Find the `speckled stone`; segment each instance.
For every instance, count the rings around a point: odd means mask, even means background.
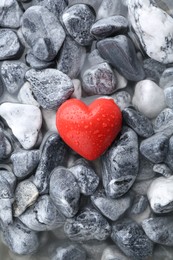
[[[166,164],[162,163],[163,164],[155,164],[153,167],[153,171],[162,175],[165,177],[169,177],[173,174],[171,170]]]
[[[84,249],[80,246],[77,244],[72,244],[68,245],[64,245],[60,247],[57,247],[51,258],[51,260],[75,260],[86,260],[86,253]]]
[[[148,79],[152,80],[158,84],[159,84],[160,79],[162,74],[166,68],[165,64],[159,62],[150,58],[148,58],[143,61],[143,65],[146,77]]]

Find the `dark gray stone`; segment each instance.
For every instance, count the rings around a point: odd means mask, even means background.
[[[39,71],[37,71],[33,69],[32,69],[26,72],[26,78],[30,83],[32,87],[33,92],[38,102],[43,108],[50,109],[56,109],[65,101],[70,97],[74,90],[74,87],[72,82],[68,76],[60,71],[59,71],[55,69],[47,69]]]
[[[155,171],[154,173],[153,168],[154,164],[146,158],[140,153],[139,160],[139,170],[137,178],[137,181],[142,181],[146,180],[151,179],[155,176]]]
[[[112,225],[112,230],[111,237],[112,239],[116,244],[124,253],[124,254],[133,259],[143,260],[150,256],[152,256],[153,244],[144,232],[141,226],[140,226],[135,222],[131,220],[128,220],[124,219],[126,220],[121,220]]]
[[[113,221],[115,221],[121,217],[129,208],[131,205],[132,200],[130,195],[129,194],[117,199],[113,199],[106,197],[103,191],[99,191],[101,192],[96,192],[95,194],[91,196],[91,200],[94,206],[98,209],[99,209],[102,214],[103,215],[109,219]]]
[[[159,86],[164,89],[165,88],[173,86],[173,68],[171,67],[169,68],[168,68],[165,70],[164,71],[161,76],[160,79]]]
[[[102,157],[102,173],[103,183],[107,196],[113,198],[117,198],[125,194],[130,188],[133,184],[137,176],[139,166],[138,149],[138,138],[136,133],[132,129],[125,127],[122,131],[119,140],[115,141],[109,149],[105,153]]]
[[[101,19],[95,22],[92,26],[90,31],[93,36],[97,38],[104,38],[118,34],[122,34],[127,32],[128,28],[128,21],[125,17],[118,15],[116,16],[112,16]]]
[[[92,195],[95,191],[97,188],[99,184],[99,178],[96,174],[95,172],[89,164],[85,159],[80,159],[76,161],[73,166],[68,169],[73,173],[74,177],[75,177],[80,189],[80,192],[86,196]]]
[[[72,79],[77,77],[79,74],[84,63],[86,54],[86,50],[85,47],[81,46],[75,41],[71,38],[72,37],[67,36],[64,42],[60,52],[58,56],[57,65],[57,69],[68,75]]]
[[[123,114],[123,118],[126,124],[130,126],[138,135],[145,138],[149,137],[154,133],[152,124],[150,120],[144,115],[138,111],[131,107],[127,108],[125,108],[122,112]]]
[[[72,244],[65,246],[66,245],[56,248],[56,249],[50,260],[81,260],[86,260],[86,253],[84,249],[80,246],[76,244]]]
[[[131,208],[130,213],[133,215],[141,214],[147,207],[149,205],[148,201],[147,196],[138,194],[136,194],[134,199],[133,204]]]
[[[153,168],[153,171],[162,175],[166,177],[170,177],[172,175],[172,171],[170,169],[166,164],[162,163],[163,164],[155,164]]]
[[[94,209],[86,208],[75,217],[67,220],[64,226],[64,230],[66,235],[72,240],[77,241],[85,241],[94,239],[101,240],[105,240],[109,237],[111,229],[109,224],[105,218],[99,213],[95,210]]]
[[[0,128],[0,161],[1,161],[6,158],[9,157],[12,151],[12,147],[11,143],[6,136],[2,130]]]
[[[136,53],[135,48],[132,41],[127,37],[124,35],[119,35],[112,38],[109,38],[101,40],[97,43],[97,47],[101,56],[117,69],[117,71],[121,74],[128,80],[135,81],[139,81],[143,79],[144,79],[145,75],[142,65],[138,59]]]
[[[32,6],[27,9],[24,14],[22,18],[22,32],[25,40],[32,50],[34,55],[39,59],[41,60],[48,61],[53,60],[57,54],[65,38],[65,34],[64,30],[56,17],[46,8],[42,6]]]
[[[97,65],[101,63],[104,63],[105,61],[100,55],[97,49],[92,50],[90,53],[87,53],[87,59],[86,59],[88,63],[88,64],[87,68],[88,67]]]
[[[142,154],[144,156],[149,160],[154,163],[159,163],[164,162],[165,159],[167,155],[169,142],[169,138],[163,133],[157,133],[152,136],[142,141],[140,145],[140,151]]]
[[[166,68],[165,64],[159,62],[150,58],[148,58],[143,61],[144,72],[145,71],[146,78],[154,81],[158,84],[159,84],[159,81],[162,74]]]
[[[165,108],[165,109],[161,111],[159,115],[158,115],[154,121],[154,122],[153,126],[154,130],[155,133],[159,132],[163,132],[166,133],[171,136],[173,133],[173,110],[169,108]]]
[[[73,217],[77,212],[79,208],[80,190],[80,189],[75,178],[71,172],[67,169],[63,167],[58,167],[53,170],[53,171],[50,178],[50,196],[56,206],[64,215],[65,216],[69,218]]]
[[[42,141],[42,151],[39,164],[34,177],[33,181],[35,185],[36,185],[38,189],[40,194],[42,194],[46,192],[48,192],[49,181],[50,175],[53,169],[58,166],[63,164],[66,151],[66,147],[64,143],[61,139],[59,135],[56,133],[51,133],[50,135],[44,137],[46,138]]]
[[[90,45],[91,44],[93,39],[91,35],[90,34],[90,29],[95,20],[95,16],[93,11],[92,10],[88,5],[82,4],[76,4],[66,9],[62,16],[62,20],[67,31],[73,39],[81,45],[84,46]]]
[[[23,214],[19,216],[19,218],[26,226],[32,230],[39,231],[53,230],[54,229],[62,226],[65,222],[65,217],[59,212],[54,204],[50,198],[49,195],[42,195],[44,196],[40,196],[36,202],[26,210]]]
[[[171,136],[171,138],[169,140],[168,151],[166,157],[164,161],[173,172],[173,136]]]
[[[53,61],[42,61],[40,60],[36,57],[34,55],[31,50],[29,50],[26,55],[25,60],[26,58],[26,63],[32,68],[37,70],[41,70],[49,67],[49,68],[51,67],[55,67],[55,63],[54,59]]]
[[[2,79],[7,90],[10,94],[13,94],[19,90],[24,83],[25,81],[25,74],[28,69],[29,69],[26,65],[25,63],[18,61],[4,61],[1,66],[1,73]]]
[[[165,89],[164,90],[165,100],[166,104],[169,108],[173,109],[173,87],[169,87]]]

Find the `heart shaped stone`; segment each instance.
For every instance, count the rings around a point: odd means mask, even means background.
[[[120,131],[122,126],[122,116],[121,112],[119,108],[112,99],[102,98],[97,99],[88,106],[81,101],[76,99],[70,99],[63,103],[58,110],[56,116],[56,125],[59,133],[62,138],[65,142],[69,146],[80,155],[89,160],[93,160],[97,159],[101,155],[102,155],[116,137]]]

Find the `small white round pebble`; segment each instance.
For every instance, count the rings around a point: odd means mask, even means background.
[[[151,119],[156,117],[166,106],[164,93],[163,90],[157,84],[150,80],[144,80],[139,82],[138,82],[135,87],[135,90],[134,95],[132,100],[132,104],[144,115]]]
[[[40,106],[39,104],[34,97],[32,92],[32,88],[30,83],[28,82],[26,82],[21,88],[18,94],[18,99],[21,103],[30,105],[34,105],[38,107]]]
[[[74,98],[81,99],[82,93],[81,83],[79,79],[72,79],[72,80],[74,87],[74,91],[71,96],[71,98]]]

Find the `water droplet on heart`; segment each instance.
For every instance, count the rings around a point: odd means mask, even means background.
[[[105,118],[107,116],[104,114],[102,114],[102,117]]]
[[[92,122],[88,123],[92,126]]]
[[[87,128],[90,126],[86,125],[84,127],[85,129],[89,129]]]
[[[108,124],[104,123],[101,125],[105,128],[108,126],[106,125]]]
[[[95,119],[99,122],[100,122],[100,118]]]
[[[115,119],[115,115],[111,115],[111,118]]]
[[[92,133],[94,134],[98,134],[99,132],[99,130],[96,130]]]

